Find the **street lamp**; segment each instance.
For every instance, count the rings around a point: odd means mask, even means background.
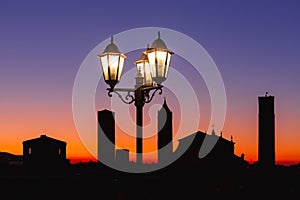
[[[159,94],[162,94],[162,82],[166,80],[171,57],[173,53],[172,51],[168,49],[164,41],[160,37],[160,32],[158,32],[158,38],[152,43],[151,47],[147,47],[146,51],[143,52],[139,59],[135,63],[138,72],[135,78],[136,80],[135,88],[114,88],[120,81],[124,64],[125,55],[121,53],[113,41],[113,37],[111,37],[111,43],[107,46],[102,54],[98,55],[99,56],[105,82],[111,87],[107,88],[109,97],[111,97],[112,93],[116,93],[122,101],[127,104],[130,104],[134,102],[136,109],[136,151],[137,155],[136,159],[136,163],[142,164],[142,155],[143,143],[142,139],[143,113],[143,107],[145,103],[151,102],[156,92],[159,91]],[[124,98],[119,92],[126,92],[127,94]],[[149,92],[153,91],[151,95]]]
[[[118,48],[113,42],[113,37],[111,37],[111,43],[105,48],[104,52],[100,55],[99,56],[101,61],[103,72],[105,82],[109,85],[112,90],[115,86],[120,80],[124,64],[124,60],[126,57],[124,54],[120,53],[119,49]]]

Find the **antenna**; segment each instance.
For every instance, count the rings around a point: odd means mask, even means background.
[[[212,124],[212,130],[211,135],[215,135],[214,124]]]

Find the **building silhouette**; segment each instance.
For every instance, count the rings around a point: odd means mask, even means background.
[[[268,96],[267,92],[265,96],[259,96],[258,99],[259,108],[258,119],[258,162],[259,166],[264,167],[273,167],[275,164],[275,123],[274,102],[274,96]]]
[[[99,111],[98,112],[98,127],[97,125],[98,133],[98,160],[103,162],[105,163],[109,162],[113,162],[115,159],[115,113],[106,109],[103,110]]]
[[[244,155],[239,156],[235,154],[234,149],[235,143],[232,138],[229,140],[223,137],[222,134],[216,136],[214,128],[210,134],[200,131],[190,134],[178,140],[179,143],[174,152],[174,161],[166,167],[152,173],[155,176],[159,177],[159,185],[169,185],[171,188],[180,186],[180,192],[176,190],[176,194],[172,197],[179,199],[185,198],[192,199],[196,198],[191,194],[202,194],[206,192],[224,191],[229,192],[234,190],[237,191],[240,186],[237,177],[243,177],[249,163],[244,159]],[[204,141],[209,143],[212,142],[216,145],[211,150],[205,157],[201,158],[199,156],[199,152],[204,143]],[[166,192],[164,187],[158,187],[158,194],[165,194],[164,199],[170,198]],[[162,199],[162,197],[157,197],[158,199]]]
[[[212,129],[212,133],[208,134],[200,131],[198,131],[183,138],[179,139],[179,143],[178,147],[175,151],[175,155],[176,153],[183,154],[173,163],[179,167],[187,169],[186,165],[187,166],[192,166],[194,167],[188,171],[196,173],[191,170],[195,168],[196,171],[206,170],[218,170],[221,165],[223,169],[227,168],[229,169],[240,168],[244,167],[249,163],[244,160],[244,155],[237,156],[234,151],[234,147],[235,143],[232,138],[229,140],[223,137],[221,132],[220,136],[216,135],[214,129]],[[199,158],[199,153],[200,149],[203,144],[204,139],[206,139],[208,143],[213,142],[210,144],[215,144],[209,153],[203,158]],[[190,145],[187,150],[188,143]]]
[[[49,137],[45,135],[41,135],[40,137],[23,141],[23,168],[29,172],[38,173],[53,173],[53,172],[57,173],[64,172],[69,164],[69,160],[66,157],[66,142]]]
[[[116,162],[118,165],[122,165],[124,168],[124,166],[128,166],[130,161],[129,158],[129,149],[116,149]]]
[[[23,165],[23,159],[22,155],[16,155],[6,152],[0,152],[0,174],[5,173],[7,169],[14,167],[15,168],[21,168]]]
[[[157,137],[158,157],[158,162],[164,162],[168,160],[166,159],[170,159],[173,154],[173,126],[172,121],[173,119],[172,112],[169,108],[166,102],[166,101],[165,97],[164,100],[163,104],[161,108],[158,112],[158,133]]]

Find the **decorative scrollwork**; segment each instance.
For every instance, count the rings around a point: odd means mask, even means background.
[[[113,90],[108,89],[108,96],[111,97],[112,97],[112,94]]]
[[[117,88],[111,89],[113,88],[107,88],[109,97],[112,97],[112,93],[116,93],[121,100],[126,104],[130,104],[134,102],[136,102],[136,105],[143,105],[143,104],[151,102],[156,92],[159,92],[160,96],[162,93],[162,86],[158,85],[160,86],[148,86],[137,88]],[[122,92],[127,92],[127,95],[124,97],[119,93]],[[150,96],[150,91],[153,90],[153,92]]]
[[[125,97],[124,99],[123,97],[120,93],[116,91],[111,91],[117,94],[122,101],[123,102],[126,104],[130,104],[134,102],[135,100],[134,96],[128,91],[126,96]],[[111,92],[108,93],[111,95]]]
[[[162,88],[158,88],[154,90],[154,91],[151,95],[150,97],[149,92],[150,91],[145,91],[144,96],[144,103],[148,103],[151,102],[151,101],[153,98],[156,92],[159,91],[159,93],[157,94],[161,95],[162,93]]]

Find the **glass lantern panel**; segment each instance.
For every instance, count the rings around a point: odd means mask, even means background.
[[[157,71],[158,77],[166,77],[164,76],[165,74],[165,62],[166,60],[167,52],[163,51],[157,51]]]
[[[150,63],[150,68],[152,76],[152,77],[156,77],[156,68],[155,57],[155,53],[157,52],[153,51],[147,54],[148,55],[149,65]]]
[[[101,63],[104,76],[105,81],[106,80],[109,80],[108,69],[108,64],[107,59],[108,59],[106,55],[105,56],[101,56],[100,59]]]
[[[167,77],[168,71],[170,64],[171,54],[169,53],[167,53],[167,60],[166,67],[165,71],[166,69],[165,73],[165,77]]]
[[[121,56],[120,57],[119,69],[118,76],[118,82],[120,80],[122,73],[122,72],[124,65],[124,60],[125,58]]]
[[[145,83],[147,85],[152,85],[152,81],[153,83],[151,73],[150,66],[148,62],[145,62],[144,65],[144,71],[143,69],[144,73],[144,77]]]
[[[117,80],[117,76],[119,61],[119,55],[109,55],[109,59],[110,75],[110,79],[113,80]]]
[[[137,66],[136,64],[138,72],[140,72],[144,78],[144,66],[143,62],[139,62],[141,63],[137,63]]]

